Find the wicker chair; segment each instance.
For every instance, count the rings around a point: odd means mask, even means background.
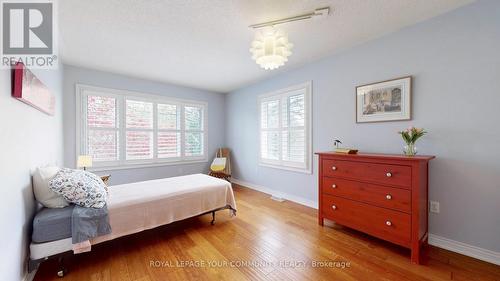
[[[219,148],[215,156],[215,158],[210,167],[210,170],[209,175],[215,177],[224,179],[230,182],[231,175],[230,154],[230,150],[227,148]]]

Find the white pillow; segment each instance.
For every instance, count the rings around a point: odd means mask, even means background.
[[[62,208],[68,206],[69,204],[62,195],[58,194],[50,189],[48,183],[51,179],[55,177],[58,172],[60,171],[60,167],[41,167],[37,168],[33,176],[33,188],[36,200],[44,206],[50,208]]]

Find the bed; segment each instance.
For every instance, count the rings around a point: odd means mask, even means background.
[[[109,219],[112,230],[110,234],[94,238],[89,242],[93,245],[131,234],[200,215],[212,213],[212,225],[215,220],[215,212],[224,209],[229,209],[234,215],[236,211],[236,205],[232,188],[230,182],[202,174],[191,175],[160,179],[120,185],[110,186],[107,204],[109,215]],[[45,208],[39,211],[35,217],[33,224],[32,242],[30,246],[30,270],[34,269],[41,261],[49,257],[72,250],[71,221],[72,206],[58,209],[51,209]]]

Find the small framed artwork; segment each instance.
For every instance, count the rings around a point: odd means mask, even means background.
[[[356,87],[356,123],[392,121],[409,120],[411,119],[411,87],[412,77],[410,76],[384,81]]]

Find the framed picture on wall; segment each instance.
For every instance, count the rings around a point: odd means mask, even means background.
[[[28,69],[25,66],[22,62],[18,62],[13,68],[13,86],[12,97],[13,97],[49,115],[53,116],[55,113],[55,104],[56,100],[54,95],[50,92],[49,88],[45,85]]]
[[[356,87],[356,123],[377,122],[390,121],[411,120],[411,87],[412,77],[410,76],[400,78],[374,83]]]

